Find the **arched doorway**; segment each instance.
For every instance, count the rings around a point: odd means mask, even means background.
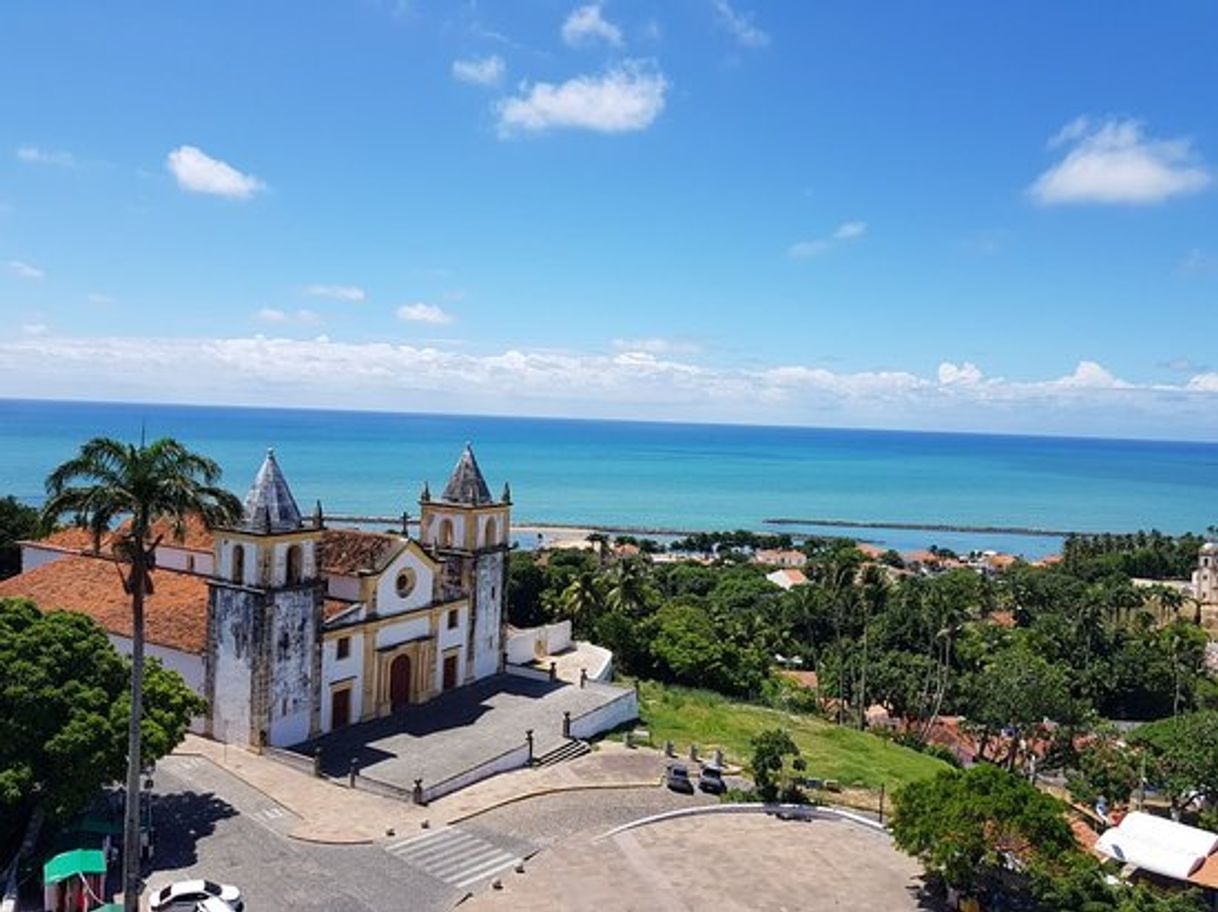
[[[410,690],[411,662],[409,656],[403,654],[394,658],[390,664],[389,673],[389,694],[391,709],[395,711],[409,704],[410,700]]]

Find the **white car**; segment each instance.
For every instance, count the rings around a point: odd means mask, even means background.
[[[194,912],[233,912],[233,907],[218,897],[209,897],[196,905]]]
[[[218,899],[234,912],[242,912],[243,904],[239,889],[231,885],[221,884],[207,880],[190,880],[172,883],[154,894],[150,901],[150,909],[154,912],[192,908],[211,899]],[[204,906],[209,912],[213,912],[212,908]]]

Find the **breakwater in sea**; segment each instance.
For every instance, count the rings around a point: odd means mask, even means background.
[[[763,521],[766,525],[789,526],[810,526],[830,528],[838,528],[963,533],[1062,538],[1083,533],[1071,531],[1031,527],[1013,526],[909,522],[831,519],[770,518]]]

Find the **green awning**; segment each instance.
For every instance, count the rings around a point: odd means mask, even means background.
[[[88,874],[103,874],[107,871],[103,853],[99,850],[78,849],[57,855],[44,864],[44,884],[58,883],[72,876]]]
[[[123,906],[118,903],[108,903],[104,905],[96,908],[91,912],[123,912]]]

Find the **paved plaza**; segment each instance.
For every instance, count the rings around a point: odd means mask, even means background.
[[[683,817],[638,827],[604,839],[574,837],[529,859],[522,874],[509,871],[501,875],[502,891],[482,891],[460,907],[469,912],[528,909],[532,912],[571,912],[613,909],[617,912],[691,912],[708,909],[743,912],[825,909],[864,912],[938,909],[923,896],[918,862],[895,850],[888,835],[849,821],[822,818],[809,821],[783,821],[761,813]]]
[[[355,759],[362,775],[409,791],[418,777],[428,784],[448,779],[525,743],[526,729],[534,732],[535,756],[540,757],[566,742],[561,733],[564,710],[574,717],[612,702],[625,692],[622,688],[590,681],[583,689],[575,684],[537,680],[511,675],[500,675],[441,695],[424,704],[409,707],[392,716],[350,726],[292,748],[308,757],[321,746],[323,770],[330,776],[344,777]]]

